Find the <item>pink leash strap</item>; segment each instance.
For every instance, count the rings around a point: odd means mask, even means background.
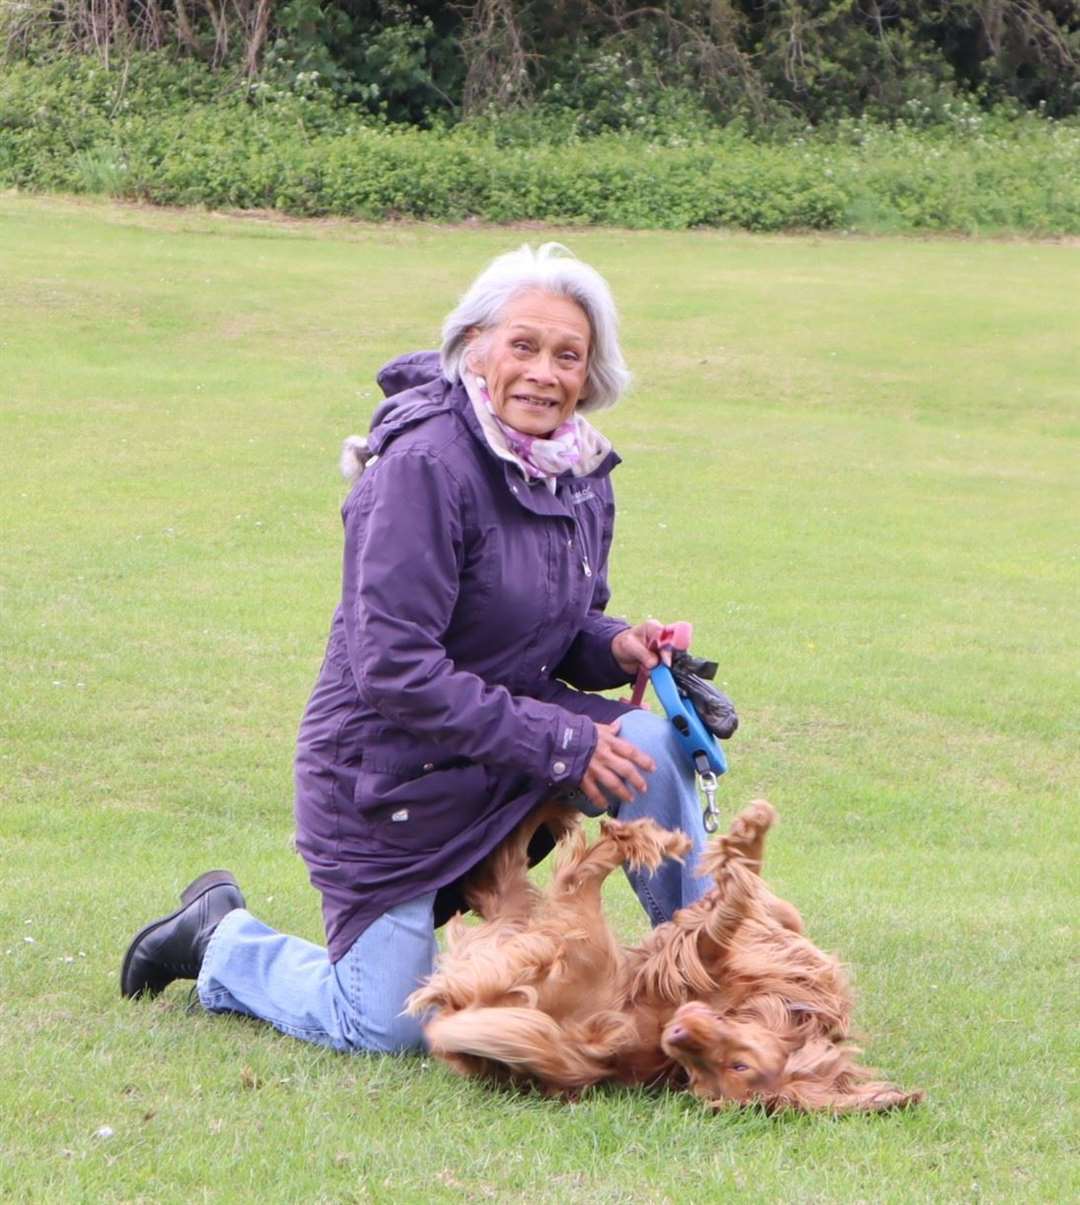
[[[659,654],[664,649],[688,651],[692,637],[692,624],[685,621],[679,621],[673,624],[664,626],[651,644],[652,649]],[[630,702],[634,707],[641,707],[645,691],[649,681],[649,671],[643,667],[638,670]]]

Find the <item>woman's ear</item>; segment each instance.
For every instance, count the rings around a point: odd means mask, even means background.
[[[464,334],[465,348],[463,363],[467,370],[478,375],[482,374],[483,368],[481,363],[480,328],[476,326],[470,326]]]

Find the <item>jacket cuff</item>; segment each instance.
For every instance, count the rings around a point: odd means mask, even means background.
[[[589,717],[564,712],[559,724],[559,735],[548,766],[547,781],[553,788],[579,783],[584,776],[597,743],[597,732],[595,723]]]

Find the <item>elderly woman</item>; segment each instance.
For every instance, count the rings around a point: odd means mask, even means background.
[[[622,819],[647,815],[704,840],[693,777],[665,719],[590,692],[627,684],[641,666],[655,666],[654,622],[633,626],[607,615],[606,568],[615,515],[610,474],[620,459],[584,415],[613,405],[629,380],[617,339],[616,310],[604,279],[555,244],[501,255],[479,277],[444,323],[441,353],[420,352],[394,360],[378,376],[387,398],[375,412],[368,439],[347,444],[351,468],[362,470],[344,505],[344,581],[323,664],[300,729],[295,765],[297,842],[322,899],[328,949],[275,932],[250,914],[229,872],[209,872],[183,891],[180,910],[146,925],[132,941],[121,970],[124,995],[155,994],[176,978],[194,978],[205,1009],[253,1015],[296,1037],[342,1050],[397,1051],[421,1045],[419,1023],[401,1012],[406,997],[433,968],[436,928],[463,905],[458,884],[543,798],[560,791],[592,813],[618,806]],[[704,892],[689,863],[630,879],[653,924]]]

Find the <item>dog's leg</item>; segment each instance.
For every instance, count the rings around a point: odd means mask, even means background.
[[[715,888],[695,908],[704,905],[706,913],[698,927],[702,937],[716,947],[726,948],[736,928],[746,919],[754,904],[767,894],[754,864],[760,867],[765,835],[775,818],[775,810],[764,801],[759,801],[741,812],[733,824],[731,832],[711,842],[700,858],[700,874],[713,877]]]
[[[405,1010],[414,1015],[422,1016],[434,1010],[454,1011],[473,1008],[479,1005],[494,1006],[509,1003],[535,1005],[539,995],[539,988],[560,966],[564,957],[566,942],[559,935],[533,930],[513,920],[488,922],[478,927],[466,927],[459,916],[448,924],[448,949],[438,957],[435,970],[428,980],[408,997]]]
[[[762,868],[766,835],[777,819],[776,809],[765,799],[755,800],[736,815],[727,834],[722,838],[726,851],[742,857],[749,869],[760,875]]]
[[[407,1010],[417,1016],[436,1010],[460,1010],[481,1004],[492,1005],[508,1001],[535,1003],[536,984],[543,981],[562,958],[565,944],[561,937],[540,931],[530,932],[527,925],[544,902],[541,894],[528,878],[528,846],[534,834],[544,823],[564,840],[568,837],[585,844],[576,811],[551,800],[537,808],[470,875],[465,891],[467,902],[486,922],[478,927],[467,927],[456,917],[448,924],[448,948],[438,959],[434,974],[408,998]]]
[[[765,800],[756,800],[741,811],[734,819],[728,832],[712,841],[700,860],[700,874],[716,877],[728,859],[738,858],[754,873],[761,874],[766,834],[778,818],[775,808]]]
[[[553,898],[581,897],[587,894],[598,898],[603,881],[618,867],[626,865],[633,869],[655,870],[666,858],[681,858],[692,849],[692,842],[685,833],[663,829],[649,818],[629,822],[601,821],[601,837],[590,847],[579,846],[554,875],[551,892]]]
[[[737,929],[757,907],[757,903],[765,889],[759,877],[748,868],[737,849],[729,849],[722,837],[705,851],[702,860],[715,881],[715,887],[695,903],[676,912],[672,920],[653,929],[636,951],[636,966],[631,991],[632,998],[678,1004],[693,998],[709,998],[715,993],[723,959]]]
[[[702,859],[702,873],[712,873],[714,878],[723,873],[721,868],[732,858],[740,858],[747,868],[760,876],[762,868],[766,835],[777,819],[776,809],[765,800],[755,800],[735,817],[728,832],[711,846]],[[775,923],[796,933],[803,933],[802,917],[792,904],[776,896],[762,883],[757,902]]]
[[[719,884],[731,859],[738,859],[750,870],[760,876],[763,862],[766,835],[777,819],[776,809],[765,800],[755,800],[738,814],[733,821],[728,833],[713,842],[701,858],[701,873],[711,875]],[[775,923],[796,933],[803,933],[802,917],[794,906],[774,895],[762,881],[757,896],[757,901],[764,913]]]
[[[537,808],[472,872],[465,887],[465,896],[470,908],[485,920],[525,917],[532,913],[538,894],[527,878],[529,844],[540,827],[546,825],[558,841],[580,831],[580,822],[574,809],[554,801],[548,801]]]

